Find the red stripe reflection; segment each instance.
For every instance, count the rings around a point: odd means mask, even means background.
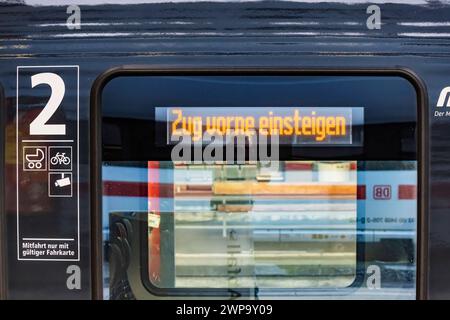
[[[161,197],[167,198],[173,196],[173,184],[156,184],[158,183],[149,184],[142,182],[109,181],[105,181],[103,184],[103,195],[106,196],[133,197],[146,197],[150,194],[154,196],[157,194]],[[398,200],[413,200],[417,198],[417,187],[414,185],[398,185]],[[357,185],[357,200],[366,200],[366,185]]]
[[[401,200],[411,200],[416,199],[417,189],[418,188],[414,185],[399,185],[398,190],[398,199]]]

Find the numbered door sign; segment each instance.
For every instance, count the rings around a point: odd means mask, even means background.
[[[79,66],[17,66],[17,108],[16,112],[17,176],[17,254],[19,260],[68,261],[79,261],[79,111]]]

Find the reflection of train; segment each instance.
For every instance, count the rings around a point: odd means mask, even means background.
[[[330,206],[329,202],[321,205],[317,203],[307,204],[313,199],[328,198],[334,194],[334,200],[344,200],[348,203],[341,203],[340,207],[355,212],[355,216],[347,218],[346,223],[353,223],[352,218],[357,222],[357,228],[365,233],[365,241],[370,242],[391,239],[414,239],[416,201],[416,190],[417,176],[414,162],[405,162],[398,164],[377,164],[378,168],[358,171],[352,170],[357,185],[354,190],[335,196],[340,190],[320,188],[305,184],[316,179],[312,164],[307,164],[302,171],[294,171],[288,166],[296,168],[295,164],[287,164],[284,181],[303,181],[303,185],[297,185],[298,189],[286,199],[280,198],[285,191],[280,184],[272,186],[271,191],[253,189],[251,193],[243,194],[240,198],[235,196],[226,201],[221,197],[213,198],[223,189],[232,188],[233,183],[216,183],[213,188],[213,171],[195,166],[190,170],[176,170],[176,177],[165,183],[168,187],[176,188],[177,202],[185,211],[192,207],[191,211],[209,210],[212,205],[217,211],[228,212],[255,212],[254,223],[259,221],[264,224],[270,224],[270,214],[277,216],[277,224],[296,220],[296,216],[290,216],[289,212],[297,211],[301,208],[308,208],[310,212],[322,212]],[[103,167],[104,193],[104,221],[108,221],[107,217],[110,212],[121,211],[139,211],[147,207],[147,193],[144,185],[148,182],[145,168],[107,165]],[[245,185],[240,177],[231,177],[231,181],[238,182],[239,189],[234,188],[232,192],[238,195],[244,190],[250,190],[250,185]],[[315,219],[314,224],[329,223],[330,216],[326,216],[323,220]],[[266,195],[266,200],[256,200],[251,196],[259,193]],[[271,206],[272,213],[263,210],[264,206]],[[183,205],[182,201],[190,195],[195,198],[190,201],[186,200]],[[243,168],[241,175],[251,178]],[[276,199],[267,199],[271,195],[278,195]],[[278,217],[280,212],[287,212],[283,217]],[[332,219],[339,219],[336,213]],[[319,235],[314,240],[322,239]],[[295,195],[299,196],[289,202]],[[256,180],[256,169],[253,175]],[[299,207],[303,199],[304,203]],[[358,209],[356,214],[356,203]]]
[[[281,162],[277,170],[269,172],[259,165],[182,165],[137,167],[122,163],[118,166],[107,164],[103,166],[104,195],[103,200],[104,237],[109,239],[110,217],[122,212],[147,212],[153,216],[158,210],[162,221],[167,214],[174,216],[173,221],[175,280],[177,287],[228,287],[225,267],[230,259],[236,259],[236,265],[244,268],[234,286],[274,287],[273,280],[287,288],[318,286],[323,288],[349,286],[355,281],[361,258],[357,252],[364,251],[366,263],[377,263],[393,274],[385,280],[394,283],[400,279],[412,278],[410,272],[415,259],[416,201],[416,174],[414,162],[375,162],[357,166],[356,162],[291,162]],[[237,258],[224,249],[224,240],[231,231],[239,236],[233,243],[241,252]],[[159,230],[160,220],[155,224],[149,219],[149,247],[159,247],[160,239],[153,236],[151,230]],[[161,285],[160,279],[163,267],[149,264],[150,281]],[[312,280],[319,272],[323,280]],[[126,173],[127,181],[122,180]]]

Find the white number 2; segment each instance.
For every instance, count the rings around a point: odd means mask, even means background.
[[[65,94],[65,85],[63,79],[58,75],[54,73],[39,73],[31,76],[31,82],[32,88],[41,84],[46,84],[50,86],[51,90],[51,95],[46,105],[40,113],[30,124],[30,135],[66,135],[66,124],[47,124],[47,122],[54,114],[61,103]]]

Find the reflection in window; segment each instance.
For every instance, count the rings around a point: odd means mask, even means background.
[[[357,179],[356,162],[351,161],[329,162],[307,161],[283,161],[264,165],[259,162],[240,165],[197,165],[167,162],[149,162],[148,187],[148,222],[149,278],[152,285],[162,288],[341,288],[350,286],[356,278]]]

